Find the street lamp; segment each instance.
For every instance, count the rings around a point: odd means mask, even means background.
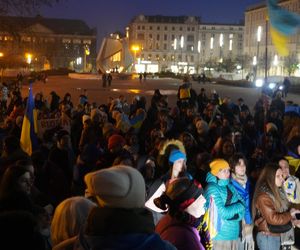
[[[139,45],[132,45],[131,49],[134,53],[134,65],[136,60],[136,55],[137,53],[140,49]]]
[[[26,62],[30,65],[32,61],[32,54],[28,53],[25,54]]]

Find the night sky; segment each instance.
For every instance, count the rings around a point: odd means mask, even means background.
[[[186,15],[201,16],[203,22],[214,22],[237,23],[242,19],[244,19],[244,10],[251,5],[262,2],[262,0],[60,0],[62,3],[56,4],[51,8],[47,7],[41,9],[40,14],[45,17],[66,18],[82,19],[91,27],[96,27],[98,32],[98,47],[102,37],[116,31],[120,31],[124,32],[124,29],[133,17],[139,14],[152,15]]]

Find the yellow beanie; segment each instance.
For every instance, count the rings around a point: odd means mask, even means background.
[[[217,159],[215,160],[210,163],[211,173],[215,176],[220,172],[218,171],[225,169],[230,168],[228,162],[226,160],[222,159]]]

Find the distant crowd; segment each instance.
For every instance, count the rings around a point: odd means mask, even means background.
[[[296,240],[295,234],[300,226],[300,107],[284,98],[279,90],[273,98],[262,94],[252,110],[242,98],[233,101],[229,96],[222,96],[215,91],[208,93],[203,87],[198,94],[186,77],[178,90],[176,106],[170,107],[168,97],[156,89],[148,105],[144,96],[135,95],[129,102],[124,96],[91,102],[85,89],[77,101],[68,92],[61,98],[53,89],[49,103],[41,92],[33,97],[36,115],[34,125],[37,141],[32,147],[32,152],[26,152],[20,141],[28,96],[22,97],[19,87],[10,91],[5,83],[1,84],[0,170],[0,221],[1,249],[47,249],[174,249],[187,250],[191,249],[242,250],[259,249],[264,250],[291,249]],[[109,75],[105,75],[105,86],[112,84]]]

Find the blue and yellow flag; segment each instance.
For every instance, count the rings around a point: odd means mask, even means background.
[[[37,148],[38,145],[37,136],[35,129],[35,125],[36,123],[34,121],[36,117],[34,114],[34,110],[35,106],[34,101],[32,89],[32,84],[30,84],[29,93],[29,95],[27,101],[26,110],[24,116],[22,127],[21,136],[21,146],[24,151],[30,155],[31,155],[33,151]]]
[[[297,14],[289,11],[283,8],[278,5],[278,0],[267,0],[268,11],[269,21],[270,19],[271,33],[272,41],[280,55],[284,56],[288,55],[289,51],[287,47],[288,37],[294,35],[297,31],[299,27],[300,23],[300,16]]]

